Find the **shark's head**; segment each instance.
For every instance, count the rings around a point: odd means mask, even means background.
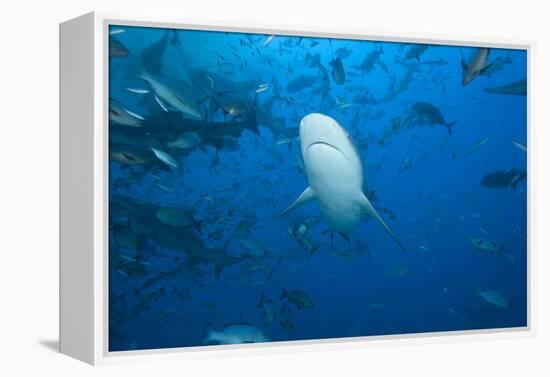
[[[347,133],[334,119],[325,115],[318,113],[312,113],[303,118],[300,125],[300,136],[302,155],[305,157],[311,150],[319,148],[324,149],[329,149],[342,155],[348,159],[353,157],[354,149]]]

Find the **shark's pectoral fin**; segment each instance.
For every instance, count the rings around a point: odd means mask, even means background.
[[[373,217],[380,222],[385,229],[389,234],[396,242],[403,251],[407,251],[399,239],[392,231],[389,227],[380,216],[370,202],[366,196],[362,194],[359,203],[364,213],[369,215]]]
[[[315,195],[313,191],[310,187],[307,187],[297,199],[288,207],[283,211],[274,217],[277,218],[283,216],[294,209],[306,203],[315,198]]]
[[[480,70],[480,74],[485,74],[486,71],[491,68],[494,64],[494,62],[492,62],[488,64]]]

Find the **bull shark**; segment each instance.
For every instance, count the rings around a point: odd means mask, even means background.
[[[492,65],[488,63],[490,48],[478,48],[474,53],[468,63],[462,57],[461,63],[463,74],[462,86],[466,86],[478,76],[482,73]]]
[[[401,249],[405,250],[404,246],[380,216],[362,191],[363,183],[363,172],[361,160],[349,137],[348,133],[331,117],[318,113],[313,113],[304,117],[300,124],[300,135],[301,151],[309,185],[296,201],[283,211],[278,217],[284,215],[294,209],[314,199],[318,200],[323,214],[331,227],[345,237],[356,227],[364,215],[370,215],[380,222],[384,228],[397,243]]]

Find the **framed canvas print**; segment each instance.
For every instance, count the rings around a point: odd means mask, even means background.
[[[61,24],[61,280],[61,351],[90,363],[154,354],[182,354],[188,351],[224,352],[337,341],[384,339],[388,336],[465,335],[530,330],[528,137],[530,44],[488,41],[432,40],[414,36],[364,34],[357,32],[175,23],[92,13]]]

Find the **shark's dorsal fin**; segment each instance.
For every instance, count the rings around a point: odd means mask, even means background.
[[[380,216],[365,195],[361,193],[361,196],[359,202],[360,205],[363,210],[363,212],[373,217],[380,222],[385,229],[389,234],[396,242],[403,251],[407,251],[399,239],[392,231],[389,227]]]
[[[277,218],[283,216],[294,209],[306,203],[315,198],[315,195],[312,189],[308,186],[302,193],[292,204],[279,214],[275,217]]]

